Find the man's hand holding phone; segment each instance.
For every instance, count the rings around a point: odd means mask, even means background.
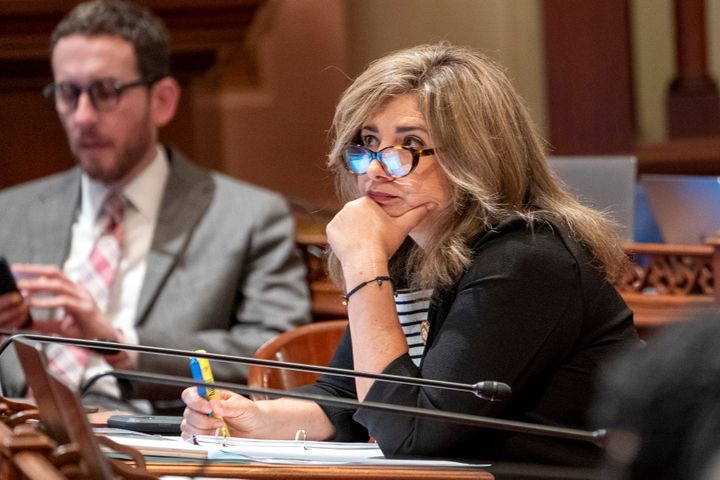
[[[7,261],[4,257],[0,257],[0,328],[5,329],[29,329],[33,323],[30,314],[30,310],[28,305],[18,288],[13,274]]]
[[[98,307],[88,290],[78,283],[70,280],[59,267],[53,265],[31,264],[13,264],[12,271],[6,261],[0,261],[0,328],[11,329],[29,329],[46,334],[58,334],[69,337],[114,339],[116,334],[106,316]],[[48,312],[42,319],[37,318],[32,321],[30,315],[30,309]],[[8,292],[3,296],[3,290]]]
[[[39,311],[47,311],[49,321],[45,322],[37,318],[32,328],[49,333],[53,330],[63,336],[94,339],[98,338],[109,339],[116,339],[116,333],[106,315],[99,308],[87,288],[69,278],[60,267],[54,265],[32,264],[13,264],[13,270],[18,277],[18,285],[30,307]]]

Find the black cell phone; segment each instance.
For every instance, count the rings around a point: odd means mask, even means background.
[[[11,270],[9,265],[5,257],[0,257],[0,294],[10,293],[11,292],[18,291],[18,288]]]
[[[117,428],[135,431],[145,433],[167,435],[180,435],[181,431],[180,427],[183,417],[179,416],[143,415],[112,415],[107,420],[107,426],[110,428]]]
[[[6,259],[2,256],[0,256],[0,295],[9,293],[19,291],[14,276]],[[31,328],[33,320],[31,315],[28,315],[25,323],[15,328],[26,329]]]

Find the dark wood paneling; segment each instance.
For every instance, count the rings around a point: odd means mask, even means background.
[[[74,163],[59,121],[41,94],[41,88],[52,80],[48,56],[49,37],[56,24],[78,1],[42,0],[3,0],[0,11],[0,123],[3,139],[0,143],[0,188],[32,179],[68,168]],[[223,60],[226,51],[231,50],[235,57],[249,57],[241,61],[235,60],[235,65],[241,65],[245,71],[235,75],[250,84],[257,79],[251,52],[246,51],[244,43],[252,22],[264,0],[155,0],[138,2],[148,6],[165,21],[171,36],[173,72],[184,88],[178,113],[172,123],[161,131],[161,139],[177,146],[193,158],[198,140],[193,109],[193,88],[186,88],[201,80],[205,89],[214,87],[207,81],[208,74]],[[217,164],[204,164],[216,168]]]
[[[668,113],[668,129],[670,138],[701,137],[720,134],[720,100],[716,84],[707,70],[707,57],[704,0],[675,0],[675,20],[676,74],[669,88],[667,101]]]
[[[704,138],[694,138],[678,139],[651,145],[638,146],[636,153],[638,160],[638,173],[709,175],[720,175],[720,137],[708,137]]]
[[[629,33],[629,18],[626,0],[581,1],[575,0],[544,0],[543,7],[549,129],[549,138],[555,154],[597,154],[626,153],[632,151],[635,137]]]

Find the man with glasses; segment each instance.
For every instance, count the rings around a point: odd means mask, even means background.
[[[57,26],[51,38],[51,59],[54,81],[43,91],[56,108],[78,168],[0,192],[0,254],[11,260],[21,293],[0,295],[0,329],[29,329],[68,336],[248,356],[273,335],[309,320],[309,300],[303,264],[295,249],[293,224],[286,202],[278,195],[202,169],[188,162],[179,152],[158,143],[158,129],[173,119],[180,96],[179,84],[170,76],[168,39],[163,23],[144,8],[118,0],[97,0],[76,6]],[[122,352],[111,354],[72,347],[47,347],[48,365],[69,382],[81,386],[110,367],[188,376],[187,359]],[[125,395],[152,399],[177,398],[177,393],[152,384],[119,385],[108,375],[92,385],[96,401],[108,404]],[[4,394],[14,396],[25,394],[19,366],[11,353],[0,357],[0,375]],[[215,378],[242,382],[247,367],[219,362],[215,366]]]

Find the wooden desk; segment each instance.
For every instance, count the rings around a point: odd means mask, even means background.
[[[494,479],[493,474],[481,469],[447,468],[368,466],[348,465],[335,465],[331,466],[315,465],[284,465],[264,464],[210,463],[148,462],[146,467],[150,473],[158,475],[171,475],[253,479],[350,479],[395,480],[436,478],[445,479],[466,479],[489,480]]]
[[[456,479],[472,479],[485,480],[494,479],[493,475],[482,469],[409,467],[362,466],[354,465],[290,465],[268,464],[244,464],[236,462],[226,463],[215,461],[210,462],[190,461],[148,461],[146,467],[147,471],[158,476],[168,475],[255,479],[371,479],[404,480],[433,478]],[[89,422],[95,426],[106,426],[108,416],[122,412],[107,411],[88,414]]]
[[[149,473],[160,476],[168,475],[255,479],[366,479],[409,480],[430,478],[493,480],[493,475],[482,469],[410,467],[361,466],[355,465],[309,465],[247,464],[235,462],[227,463],[219,462],[173,461],[169,459],[165,461],[148,461],[146,467]],[[93,426],[106,426],[108,416],[123,412],[100,412],[87,415]]]
[[[480,468],[391,467],[381,466],[337,465],[290,465],[251,463],[245,464],[234,462],[206,462],[181,460],[175,461],[169,458],[161,461],[146,461],[145,470],[152,475],[162,476],[166,475],[253,479],[334,479],[409,480],[430,478],[488,480],[495,479],[492,474]],[[0,421],[0,478],[15,478],[20,473],[31,479],[65,479],[65,475],[54,465],[58,456],[57,444],[48,437],[37,431],[34,425],[24,424],[13,430]],[[67,474],[68,464],[61,470]]]

